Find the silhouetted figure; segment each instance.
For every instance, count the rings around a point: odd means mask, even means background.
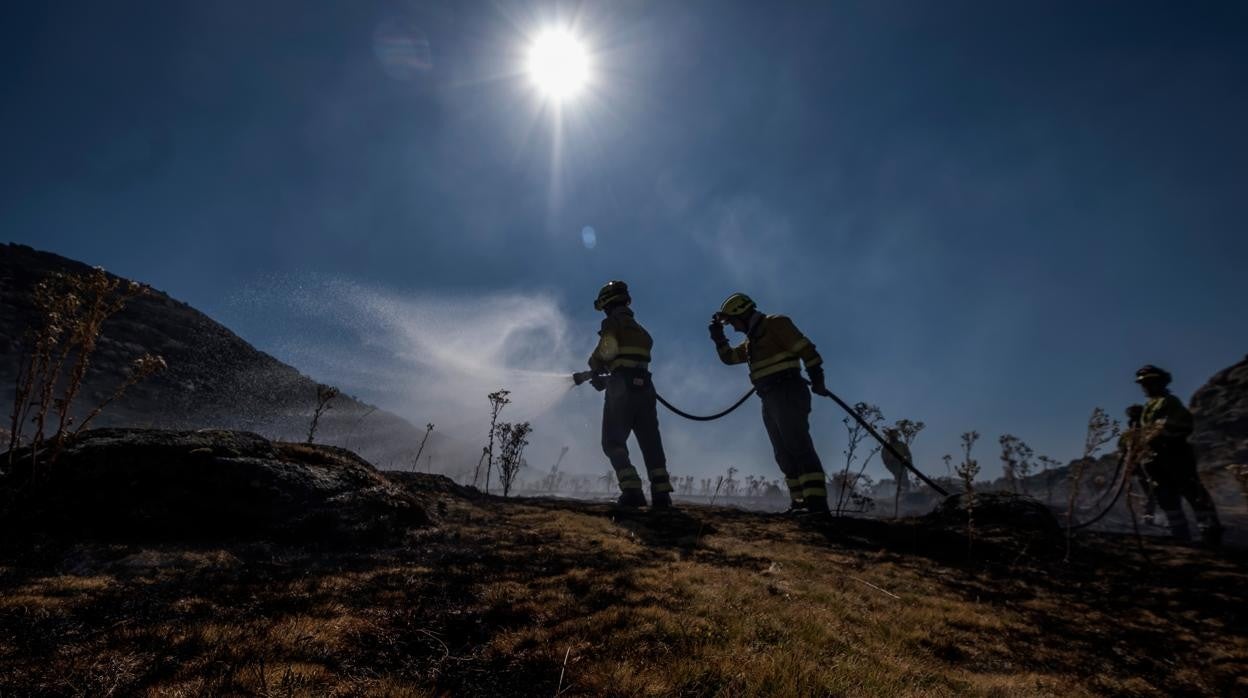
[[[726,364],[748,363],[751,380],[761,398],[763,420],[772,445],[775,459],[784,474],[791,497],[791,506],[787,513],[824,513],[828,511],[826,477],[810,435],[811,392],[822,395],[830,395],[825,385],[821,358],[814,346],[785,315],[762,315],[749,295],[736,293],[726,299],[708,327],[721,360]],[[725,322],[746,336],[746,340],[735,348],[729,344],[722,327]],[[810,379],[810,389],[800,373],[803,361]]]
[[[649,368],[653,343],[651,336],[634,318],[628,286],[622,281],[611,281],[602,287],[593,306],[605,314],[599,333],[598,344],[588,360],[595,388],[606,391],[602,424],[602,447],[616,474],[621,493],[617,504],[627,507],[646,506],[639,474],[630,461],[627,440],[630,433],[636,436],[648,472],[652,506],[656,508],[670,507],[672,491],[658,424],[656,394]]]
[[[1153,486],[1157,500],[1165,514],[1172,535],[1185,541],[1191,538],[1181,501],[1185,498],[1194,509],[1203,543],[1215,545],[1220,542],[1222,530],[1212,499],[1199,479],[1194,451],[1187,440],[1193,429],[1193,417],[1184,404],[1167,389],[1172,379],[1168,372],[1155,366],[1147,365],[1137,371],[1135,379],[1148,398],[1141,413],[1140,426],[1143,439],[1141,463]]]

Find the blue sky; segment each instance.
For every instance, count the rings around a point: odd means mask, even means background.
[[[638,315],[656,337],[656,382],[672,401],[710,412],[748,387],[743,371],[718,365],[705,334],[706,319],[728,292],[747,290],[766,311],[789,314],[823,351],[832,390],[930,425],[914,449],[921,465],[934,471],[965,429],[985,434],[980,461],[996,471],[996,435],[1013,432],[1056,458],[1076,456],[1087,414],[1097,404],[1118,412],[1138,395],[1130,376],[1142,362],[1170,367],[1182,396],[1248,351],[1248,323],[1243,322],[1243,260],[1248,259],[1248,7],[1240,3],[732,3],[148,2],[30,4],[5,7],[0,34],[6,77],[0,85],[0,219],[7,239],[58,252],[145,281],[209,313],[261,348],[421,422],[444,420],[430,395],[456,390],[456,381],[427,362],[396,390],[379,369],[367,378],[343,366],[360,336],[327,330],[308,316],[355,317],[347,295],[309,296],[307,289],[351,284],[407,306],[404,336],[435,328],[422,345],[489,332],[488,323],[507,324],[511,339],[479,359],[544,370],[578,369],[597,328],[591,300],[605,279],[624,278],[634,287]],[[775,475],[755,405],[718,425],[688,425],[664,416],[674,470],[707,474],[726,464]],[[554,112],[522,73],[529,37],[552,23],[572,26],[594,54],[593,89]],[[571,441],[586,471],[606,467],[596,448],[596,395],[579,392],[540,417],[533,450],[537,462]],[[823,401],[812,418],[825,462],[835,463],[845,440],[834,405]],[[363,329],[378,367],[405,350]],[[585,225],[597,232],[593,249],[582,243]]]

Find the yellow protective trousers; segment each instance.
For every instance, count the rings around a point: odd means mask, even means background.
[[[630,462],[627,440],[630,433],[636,436],[646,467],[652,493],[668,493],[672,491],[659,429],[656,393],[649,371],[622,368],[613,371],[607,380],[602,423],[602,447],[616,474],[621,490],[642,489],[642,481],[637,470]]]

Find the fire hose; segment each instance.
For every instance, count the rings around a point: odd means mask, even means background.
[[[1111,483],[1111,488],[1102,493],[1097,502],[1097,507],[1104,501],[1106,494],[1112,491],[1114,493],[1108,504],[1098,514],[1086,521],[1065,527],[1070,530],[1077,530],[1089,527],[1103,519],[1112,511],[1124,493],[1128,491],[1133,471],[1132,467],[1123,467],[1126,460],[1125,456],[1120,456],[1117,463]],[[1146,477],[1145,482],[1145,493],[1151,493],[1150,486]],[[1112,483],[1117,480],[1116,488]]]
[[[948,492],[921,472],[891,444],[880,436],[872,426],[848,404],[830,390],[827,396],[838,404],[846,413],[852,417],[886,450],[922,481],[943,496],[949,496]],[[1099,513],[1089,520],[1065,527],[1071,530],[1078,530],[1092,526],[1109,514],[1116,505],[1127,488],[1130,471],[1122,468],[1124,459],[1120,458],[1111,481],[1117,481],[1117,487],[1105,491],[1098,500],[1097,505],[1101,503],[1109,492],[1113,490],[1113,495],[1108,504]],[[716,414],[704,416],[694,415],[677,408],[656,392],[657,401],[674,414],[693,421],[713,421],[724,417],[737,409],[757,392],[752,388],[730,407]]]
[[[949,496],[949,492],[918,470],[908,458],[904,456],[878,433],[871,425],[848,404],[829,390],[827,396],[834,401],[861,426],[886,450],[918,478],[942,496]],[[737,409],[756,393],[756,389],[752,388],[728,408],[714,415],[702,416],[694,415],[677,408],[656,392],[656,399],[668,410],[681,417],[695,421],[712,421],[724,417]],[[589,371],[572,375],[576,386],[588,381],[601,380],[601,377]]]
[[[718,413],[707,416],[700,416],[691,414],[681,410],[656,393],[657,400],[666,408],[673,413],[686,419],[694,421],[713,421],[723,417],[734,411],[748,400],[757,391],[752,387],[748,392],[743,395],[738,401],[728,408]]]
[[[1101,520],[1112,511],[1126,489],[1129,477],[1123,477],[1118,483],[1115,493],[1108,505],[1092,518],[1083,522],[1066,526],[1067,530],[1077,530],[1089,527]],[[1126,476],[1130,473],[1122,473]]]

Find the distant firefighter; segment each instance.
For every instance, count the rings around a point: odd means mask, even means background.
[[[791,497],[790,513],[824,513],[828,511],[826,477],[810,435],[811,391],[821,395],[830,395],[825,385],[821,358],[815,347],[785,315],[763,315],[750,297],[742,293],[733,293],[721,306],[709,325],[710,335],[716,346],[719,358],[726,364],[748,363],[751,380],[761,398],[763,421],[773,448],[775,460],[784,474]],[[734,347],[729,344],[722,326],[726,323],[747,336],[745,341]],[[810,379],[810,390],[802,377],[800,369],[803,361]]]
[[[889,449],[885,448],[880,452],[885,466],[896,480],[898,492],[903,494],[909,492],[909,484],[905,464],[891,453]],[[906,461],[912,462],[912,457],[909,449],[901,435],[899,430],[895,428],[888,428],[883,430],[888,442]]]
[[[1180,500],[1186,499],[1195,512],[1202,541],[1214,546],[1221,541],[1222,529],[1212,499],[1199,479],[1194,451],[1187,440],[1193,429],[1193,417],[1180,399],[1170,393],[1168,387],[1172,378],[1166,370],[1148,364],[1137,371],[1135,380],[1148,398],[1141,413],[1139,424],[1145,442],[1141,447],[1141,463],[1152,484],[1158,503],[1165,513],[1172,536],[1184,540],[1190,539],[1190,533]]]
[[[618,504],[625,507],[639,507],[647,505],[639,473],[631,463],[627,443],[629,433],[635,435],[647,469],[653,508],[670,508],[672,490],[658,424],[656,394],[649,369],[653,340],[647,331],[638,323],[630,306],[632,301],[628,286],[622,281],[611,281],[602,287],[594,304],[595,309],[604,313],[597,345],[588,360],[590,371],[574,377],[579,381],[588,374],[595,388],[606,391],[602,422],[602,447],[615,472],[621,492]]]

